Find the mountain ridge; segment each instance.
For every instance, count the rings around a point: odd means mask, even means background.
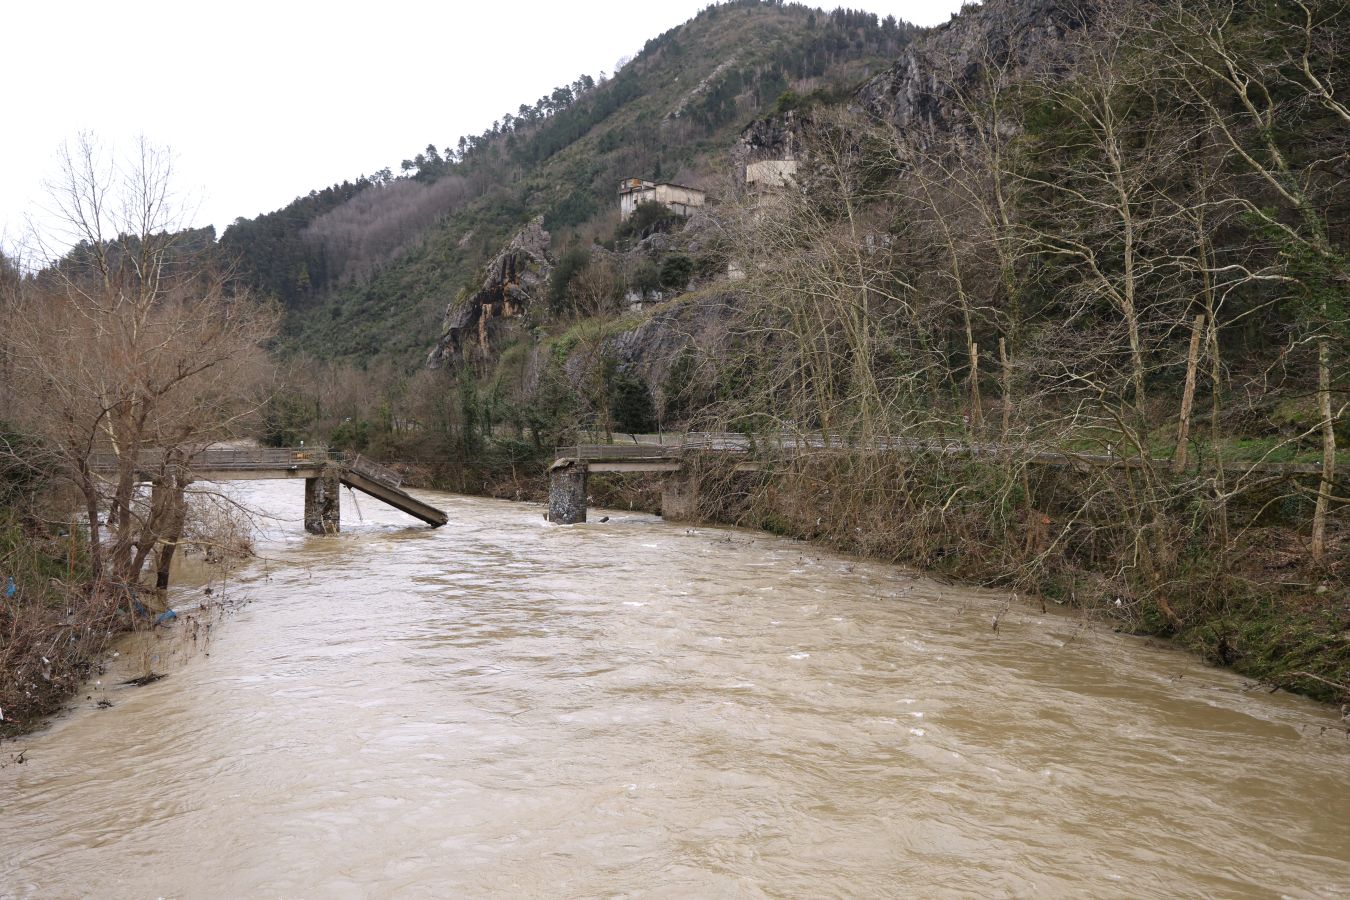
[[[437,330],[447,306],[476,289],[478,271],[527,220],[541,214],[558,247],[608,237],[617,223],[614,192],[620,178],[635,175],[705,184],[723,177],[727,151],[742,127],[783,100],[798,102],[793,86],[821,97],[844,94],[889,63],[919,29],[857,10],[826,12],[800,5],[741,0],[706,8],[689,21],[649,40],[636,57],[606,82],[581,77],[528,108],[523,103],[507,129],[502,123],[439,154],[434,146],[404,163],[401,178],[388,171],[316,192],[279,211],[230,225],[220,244],[241,260],[242,278],[256,290],[279,297],[288,311],[282,349],[360,361],[389,356],[412,366],[427,353],[426,333]],[[357,264],[337,259],[348,245],[335,245],[323,227],[359,201],[370,205],[404,184],[443,184],[447,177],[459,181],[459,195],[434,217],[406,216],[408,234],[389,251],[367,253]],[[405,205],[392,196],[382,209],[392,232]],[[353,268],[365,277],[342,279]]]

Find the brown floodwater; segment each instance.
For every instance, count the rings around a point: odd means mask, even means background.
[[[607,524],[550,527],[537,506],[422,492],[449,512],[450,525],[431,531],[370,499],[344,500],[342,536],[313,538],[300,532],[302,484],[270,481],[241,487],[244,498],[279,517],[257,547],[267,557],[234,576],[226,595],[247,603],[220,620],[185,653],[187,618],[147,644],[125,643],[107,673],[49,728],[0,751],[0,895],[27,897],[894,897],[898,896],[1313,897],[1350,895],[1350,741],[1336,711],[1282,693],[1270,694],[1175,650],[1085,624],[1074,616],[752,532],[668,525],[651,516],[615,513]],[[112,686],[148,663],[170,677],[144,687]],[[188,608],[204,592],[181,587],[175,603]]]

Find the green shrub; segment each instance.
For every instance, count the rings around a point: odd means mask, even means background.
[[[611,417],[616,431],[634,433],[647,433],[655,431],[658,427],[654,400],[646,381],[638,375],[616,369],[612,377],[611,390]]]
[[[370,445],[370,423],[364,420],[354,420],[349,418],[340,423],[330,434],[328,439],[329,445],[333,450],[359,452],[364,450]]]
[[[568,289],[573,279],[588,265],[590,257],[588,250],[574,247],[564,252],[561,258],[550,276],[548,296],[550,309],[556,314],[561,313],[567,306]]]
[[[673,254],[664,260],[660,269],[660,283],[662,287],[674,290],[683,290],[687,285],[694,271],[694,261],[685,254]]]

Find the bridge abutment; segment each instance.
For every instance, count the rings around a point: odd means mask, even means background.
[[[686,470],[669,473],[663,483],[662,492],[661,515],[664,520],[674,522],[689,522],[697,519],[699,500],[699,479],[697,473]]]
[[[325,465],[316,477],[306,477],[305,485],[304,527],[307,532],[314,534],[335,534],[340,532],[340,469],[333,465]]]
[[[585,466],[570,461],[562,465],[556,464],[550,471],[548,520],[553,524],[569,524],[585,523],[587,512],[587,471]]]

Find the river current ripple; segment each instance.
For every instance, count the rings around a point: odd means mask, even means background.
[[[303,536],[299,482],[265,482],[241,487],[243,499],[277,516],[258,546],[264,555],[230,583],[227,596],[250,601],[215,625],[206,651],[175,653],[185,626],[127,653],[51,727],[0,750],[26,749],[24,764],[0,768],[0,895],[26,897],[894,897],[898,896],[1309,897],[1350,896],[1350,742],[1335,712],[1291,695],[1267,693],[1179,652],[985,592],[751,532],[670,525],[647,515],[612,513],[608,524],[549,527],[536,506],[419,491],[450,514],[450,525],[431,531],[368,499],[344,499],[342,536]],[[142,688],[111,687],[149,655],[170,677]],[[191,606],[203,589],[186,586],[175,602]]]

